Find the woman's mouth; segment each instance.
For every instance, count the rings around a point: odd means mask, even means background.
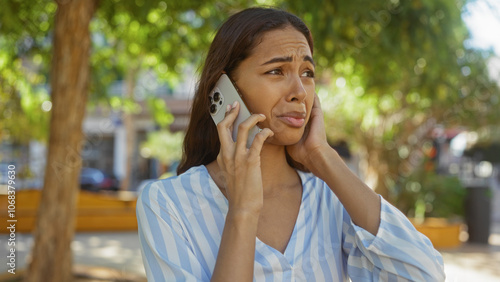
[[[286,113],[277,117],[286,124],[292,127],[298,128],[302,127],[305,123],[305,113],[301,112],[289,112],[291,113]]]

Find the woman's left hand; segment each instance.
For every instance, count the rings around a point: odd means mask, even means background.
[[[325,150],[326,148],[331,149],[331,148],[327,142],[324,123],[323,114],[318,96],[314,93],[314,101],[309,122],[306,126],[305,131],[300,141],[293,145],[285,147],[290,156],[296,161],[302,164],[312,171],[312,162],[315,159],[311,157]]]

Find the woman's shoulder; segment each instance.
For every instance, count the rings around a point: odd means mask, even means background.
[[[148,183],[142,190],[143,191],[138,191],[139,198],[157,198],[160,196],[167,198],[171,198],[180,192],[181,188],[183,193],[190,193],[194,190],[198,190],[199,186],[198,183],[203,183],[203,179],[207,178],[207,174],[205,166],[196,166],[179,175],[174,176],[164,179],[153,180]]]

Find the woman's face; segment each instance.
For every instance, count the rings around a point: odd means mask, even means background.
[[[258,126],[262,128],[269,128],[274,132],[275,136],[267,140],[270,144],[289,145],[297,143],[303,135],[305,127],[309,119],[314,99],[315,90],[314,71],[315,67],[312,59],[312,55],[307,41],[304,35],[289,25],[288,27],[267,32],[261,37],[261,41],[252,51],[250,56],[241,62],[232,75],[235,83],[243,97],[246,104],[251,112],[265,115],[267,119]]]

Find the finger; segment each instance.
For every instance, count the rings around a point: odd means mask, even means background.
[[[236,101],[233,105],[228,105],[228,109],[227,107],[226,110],[225,116],[223,120],[217,124],[217,129],[221,146],[221,148],[229,145],[233,143],[232,134],[233,125],[238,115],[239,109],[239,105]]]
[[[315,97],[312,110],[311,113],[311,118],[306,127],[305,131],[304,136],[307,136],[311,135],[317,137],[315,138],[319,137],[326,140],[326,135],[324,122],[323,113],[318,95],[316,94],[315,93]]]
[[[316,92],[314,95],[313,109],[314,108],[320,108],[321,110],[321,103],[318,95],[317,94]]]
[[[321,103],[319,98],[317,94],[315,92],[314,99],[314,100],[311,112],[312,116],[314,114],[322,113]]]
[[[249,150],[249,154],[248,159],[252,160],[257,157],[260,157],[260,153],[264,143],[267,138],[274,136],[274,132],[268,128],[264,128],[262,131],[257,134],[256,135],[252,144]]]
[[[248,118],[244,121],[238,125],[238,130],[237,134],[236,147],[237,150],[246,150],[246,146],[249,133],[250,129],[255,126],[256,126],[256,124],[265,120],[267,118],[262,114],[253,114]]]
[[[320,100],[317,94],[315,94],[314,104],[313,105],[313,109],[314,115],[318,116],[319,122],[321,124],[323,128],[324,126],[323,112],[322,110]]]

